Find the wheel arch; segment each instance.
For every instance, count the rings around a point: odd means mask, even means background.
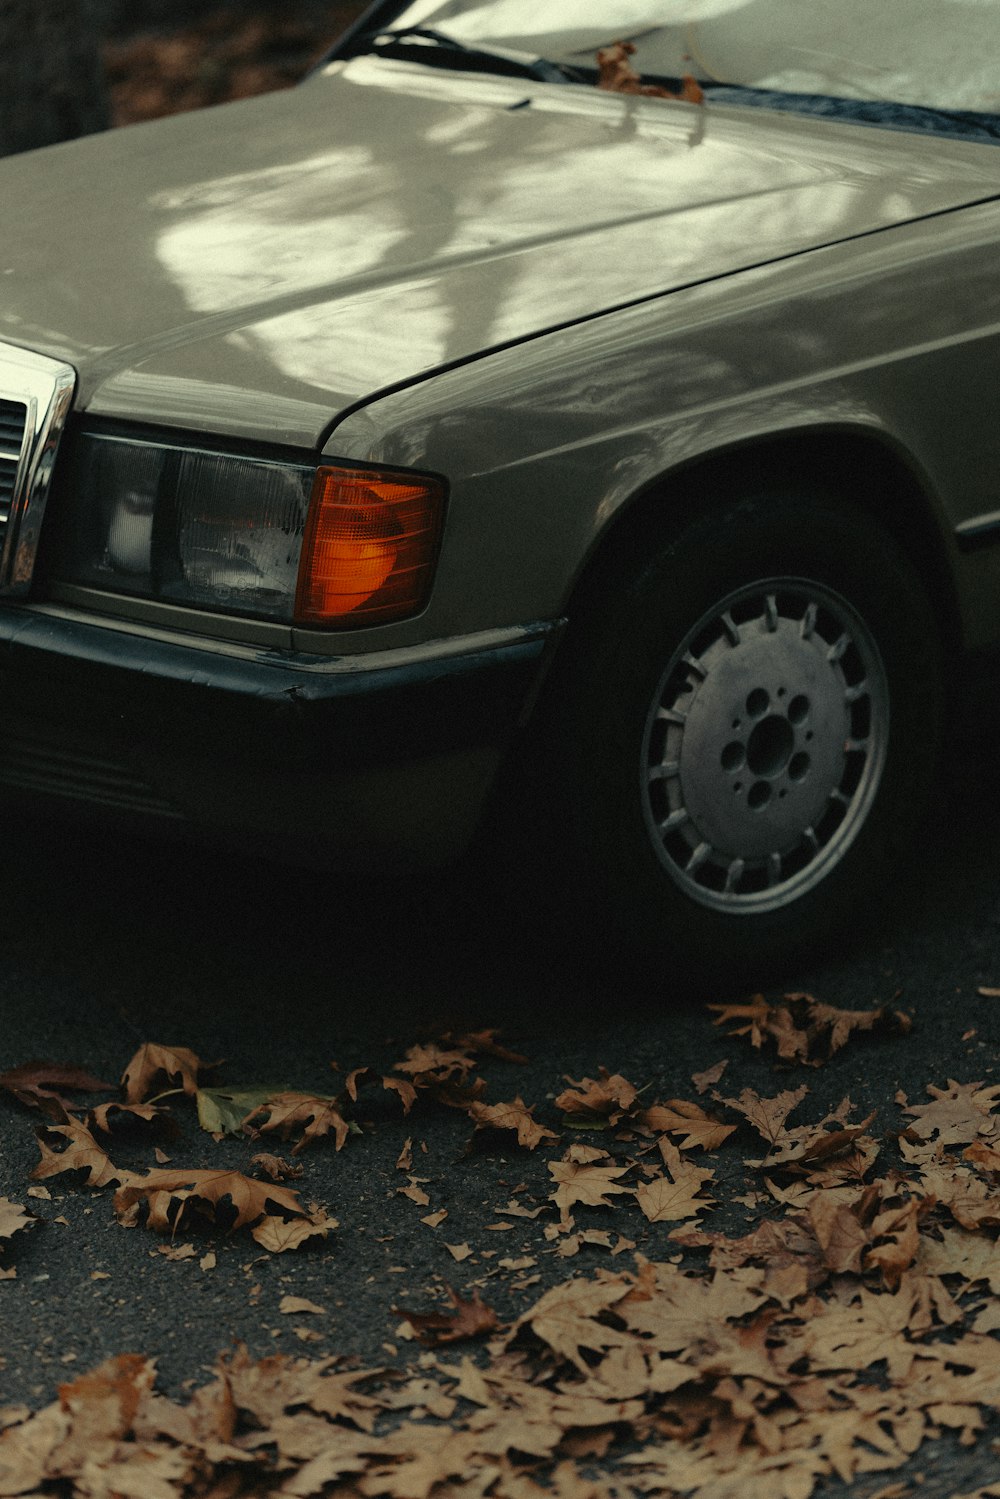
[[[946,535],[937,517],[932,485],[909,454],[884,434],[853,428],[828,427],[759,437],[694,457],[645,484],[618,509],[594,543],[575,580],[564,609],[571,623],[592,614],[605,590],[619,577],[634,575],[648,553],[650,542],[670,539],[692,519],[731,499],[735,492],[759,493],[780,485],[811,487],[857,507],[882,525],[918,571],[927,590],[940,609],[942,636],[947,651],[960,649],[962,626],[956,583],[948,558]]]

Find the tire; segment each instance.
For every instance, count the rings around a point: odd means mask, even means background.
[[[674,538],[653,548],[636,570],[608,585],[573,638],[555,686],[553,785],[558,845],[567,850],[591,910],[624,960],[668,980],[680,974],[756,987],[787,961],[847,935],[860,912],[875,910],[926,807],[938,751],[944,691],[939,626],[918,575],[895,541],[865,513],[831,497],[782,492],[750,498],[701,516]]]

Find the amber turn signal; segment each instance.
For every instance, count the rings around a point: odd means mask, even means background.
[[[440,481],[406,474],[321,467],[316,471],[298,571],[295,620],[302,623],[361,627],[414,615],[424,606],[430,591],[443,519],[444,489]]]

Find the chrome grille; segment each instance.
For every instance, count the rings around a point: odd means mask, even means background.
[[[26,404],[0,398],[0,526],[6,527],[14,497],[18,468],[20,463],[27,418]]]
[[[76,375],[69,365],[0,343],[0,595],[24,595],[31,584],[44,510],[59,441],[71,405]]]

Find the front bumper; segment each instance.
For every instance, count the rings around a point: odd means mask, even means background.
[[[436,867],[456,857],[469,845],[511,739],[528,716],[563,621],[553,621],[373,656],[321,658],[100,625],[70,610],[7,607],[0,615],[0,793],[164,824],[245,849],[344,872]]]

